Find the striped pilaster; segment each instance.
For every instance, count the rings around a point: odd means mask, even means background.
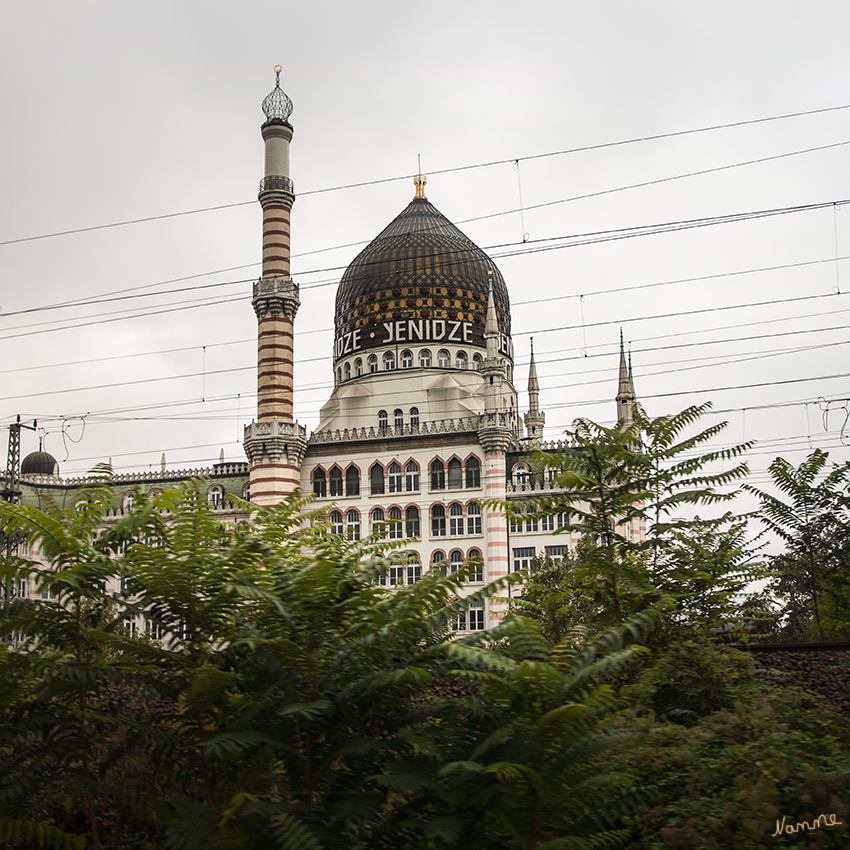
[[[268,420],[277,418],[289,422],[293,421],[293,362],[294,324],[291,318],[279,315],[261,318],[258,322],[258,356],[257,360],[258,402],[257,414],[260,421]]]

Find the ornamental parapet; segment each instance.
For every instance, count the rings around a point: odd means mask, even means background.
[[[536,480],[532,479],[524,483],[510,482],[506,482],[506,494],[537,493],[542,493],[561,492],[567,489],[558,484],[556,479],[550,480]]]
[[[253,285],[253,292],[252,303],[258,319],[269,317],[280,316],[293,320],[300,305],[299,286],[291,278],[285,277],[259,278]]]
[[[160,482],[198,478],[211,478],[227,476],[246,476],[250,473],[248,464],[243,462],[236,462],[228,464],[216,464],[212,467],[174,470],[164,470],[113,474],[109,480],[114,485],[130,483],[143,483]],[[20,477],[21,483],[33,486],[48,486],[81,487],[92,481],[95,476],[80,476],[65,478],[55,475],[25,474]]]
[[[290,208],[294,202],[295,198],[293,181],[288,177],[277,175],[271,175],[263,178],[260,182],[258,198],[262,207],[281,205]]]
[[[306,428],[297,423],[283,421],[275,419],[253,422],[244,428],[244,449],[252,466],[260,463],[281,464],[300,467],[307,447]]]
[[[415,425],[407,424],[402,427],[392,426],[326,430],[312,433],[308,441],[310,445],[371,440],[389,438],[399,438],[423,435],[439,435],[463,433],[475,433],[479,426],[479,416],[428,421]]]

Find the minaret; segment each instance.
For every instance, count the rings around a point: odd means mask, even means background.
[[[253,286],[252,303],[258,320],[257,421],[245,427],[244,446],[250,465],[250,493],[252,501],[261,506],[275,505],[300,486],[300,467],[306,448],[306,429],[293,421],[293,341],[294,319],[300,304],[299,289],[290,276],[290,213],[295,198],[293,183],[289,175],[289,148],[294,130],[288,121],[293,103],[280,87],[279,78],[281,68],[277,65],[275,89],[263,100],[262,107],[267,119],[261,127],[265,148],[265,169],[258,196],[263,212],[263,239],[262,276]]]
[[[529,409],[524,418],[526,429],[527,439],[532,446],[541,442],[545,420],[545,413],[541,412],[539,406],[539,385],[534,355],[533,336],[531,342],[531,352],[528,385]]]
[[[636,396],[631,371],[631,360],[630,353],[627,364],[623,336],[623,332],[621,327],[620,332],[620,352],[618,393],[616,397],[617,409],[617,426],[624,430],[633,424],[636,411]]]
[[[487,576],[488,582],[506,575],[509,571],[507,528],[505,516],[495,505],[506,500],[506,453],[514,435],[514,412],[502,409],[503,383],[506,378],[506,364],[499,354],[499,335],[497,314],[494,301],[491,278],[488,289],[488,303],[485,327],[486,357],[481,371],[485,384],[485,411],[480,420],[478,438],[484,453],[484,498],[488,504],[484,509]],[[491,603],[490,612],[498,615],[502,607],[497,603]]]

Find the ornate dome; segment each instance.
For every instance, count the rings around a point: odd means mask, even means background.
[[[40,450],[31,453],[24,458],[21,464],[21,474],[28,475],[51,475],[58,474],[58,462],[52,455],[46,452]]]
[[[504,279],[493,261],[425,198],[418,182],[417,196],[352,262],[343,275],[336,294],[335,326],[336,330],[335,360],[352,353],[386,344],[447,341],[483,348],[488,292],[488,279],[491,275],[500,333],[510,335],[510,302]]]

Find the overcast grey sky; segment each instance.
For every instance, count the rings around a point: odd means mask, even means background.
[[[282,86],[294,101],[292,167],[297,197],[293,212],[293,275],[303,289],[296,323],[296,415],[310,429],[330,391],[334,286],[347,262],[409,202],[419,155],[430,201],[495,258],[509,285],[523,405],[530,336],[534,335],[548,436],[555,438],[579,415],[610,423],[614,413],[619,326],[631,343],[638,394],[652,416],[710,400],[729,424],[726,440],[760,439],[750,458],[757,482],[776,453],[798,463],[813,446],[827,447],[836,461],[850,457],[841,434],[850,395],[848,335],[850,256],[850,209],[832,205],[850,197],[850,107],[849,64],[850,5],[845,2],[492,2],[102,2],[8,3],[0,39],[2,138],[0,228],[0,422],[37,417],[64,475],[77,475],[110,456],[118,472],[158,468],[163,451],[171,468],[208,466],[219,456],[242,461],[241,428],[255,412],[255,326],[249,284],[259,273],[261,213],[255,197],[262,170],[261,101],[274,85],[273,65],[283,65]],[[627,238],[582,240],[564,237],[808,205],[817,209]],[[611,143],[816,110],[830,111],[627,144]],[[223,209],[46,238],[49,234],[226,205]],[[95,303],[71,308],[43,309],[81,299]],[[38,445],[27,431],[24,454]]]

